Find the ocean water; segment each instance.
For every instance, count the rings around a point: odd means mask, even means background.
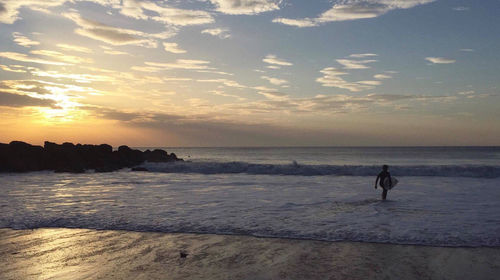
[[[500,246],[500,147],[415,147],[409,148],[164,148],[169,152],[174,152],[187,162],[171,163],[144,163],[151,172],[131,172],[127,169],[110,173],[58,174],[50,172],[35,172],[20,174],[0,174],[0,227],[20,229],[48,227],[111,229],[144,231],[229,234],[336,241],[347,241],[444,246]],[[374,181],[383,164],[389,164],[391,174],[399,179],[399,185],[389,192],[387,201],[380,200],[381,189],[374,189]]]

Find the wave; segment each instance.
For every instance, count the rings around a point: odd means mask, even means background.
[[[380,166],[356,165],[305,165],[299,164],[295,161],[291,164],[270,164],[239,162],[188,162],[162,163],[153,163],[147,162],[141,165],[152,172],[175,173],[219,174],[235,174],[242,173],[256,175],[284,175],[307,176],[323,176],[327,175],[342,176],[374,176],[380,172]],[[496,178],[500,177],[500,166],[482,165],[416,165],[412,166],[391,166],[390,171],[393,176],[423,176],[446,177]]]
[[[387,233],[376,231],[362,231],[354,229],[343,229],[328,231],[318,231],[304,232],[299,229],[295,230],[285,229],[275,229],[270,227],[253,229],[229,225],[209,225],[190,222],[166,225],[151,223],[144,221],[140,223],[133,223],[123,220],[102,222],[104,221],[86,221],[80,217],[72,217],[68,218],[43,218],[32,221],[0,222],[0,228],[9,228],[19,230],[45,228],[74,228],[104,230],[116,230],[140,232],[183,233],[206,234],[235,235],[241,235],[259,237],[294,239],[339,242],[339,241],[377,243],[408,245],[440,246],[447,247],[500,247],[500,237],[485,233],[473,235],[462,235],[458,236],[453,233],[438,233],[432,236],[424,233],[420,234],[404,233]]]

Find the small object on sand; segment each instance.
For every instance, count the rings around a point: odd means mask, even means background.
[[[180,251],[180,258],[186,258],[188,255],[189,254],[184,251]]]

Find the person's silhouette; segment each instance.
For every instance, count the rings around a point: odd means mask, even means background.
[[[377,189],[377,183],[379,183],[381,188],[383,189],[382,195],[382,199],[385,200],[387,196],[388,189],[384,186],[384,182],[386,178],[389,178],[389,181],[392,186],[392,181],[390,173],[388,171],[388,165],[383,165],[382,169],[383,169],[378,175],[376,179],[375,185],[375,189]]]

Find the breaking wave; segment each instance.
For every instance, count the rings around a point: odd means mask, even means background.
[[[296,162],[289,164],[262,164],[242,162],[188,162],[162,163],[151,163],[147,162],[141,165],[152,172],[175,173],[219,174],[235,174],[242,173],[256,175],[284,175],[307,176],[323,176],[327,175],[342,176],[372,176],[381,170],[380,166],[356,165],[303,165]],[[417,165],[413,166],[391,166],[390,171],[393,176],[423,176],[446,177],[496,178],[500,177],[500,166],[486,165]]]

